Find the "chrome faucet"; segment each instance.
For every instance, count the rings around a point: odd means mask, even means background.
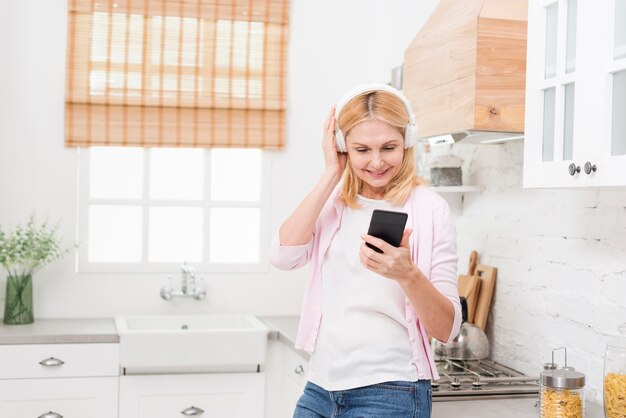
[[[197,283],[194,268],[185,262],[181,266],[182,275],[181,290],[174,290],[171,284],[171,277],[168,277],[168,284],[162,287],[160,293],[161,297],[165,300],[170,300],[174,297],[184,297],[182,298],[192,297],[197,300],[203,300],[206,296],[206,292],[205,288]]]

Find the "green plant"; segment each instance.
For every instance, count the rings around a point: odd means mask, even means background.
[[[0,264],[6,269],[10,276],[15,277],[30,275],[44,266],[68,253],[74,247],[62,248],[58,232],[58,225],[52,227],[47,220],[40,224],[36,223],[35,216],[31,215],[25,227],[18,225],[12,232],[6,233],[0,225]]]

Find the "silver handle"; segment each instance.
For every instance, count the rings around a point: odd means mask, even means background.
[[[294,372],[295,374],[300,375],[304,375],[305,372],[303,367],[302,365],[298,365],[295,369]]]
[[[63,418],[63,416],[55,412],[50,411],[48,412],[43,414],[38,417],[39,418]]]
[[[192,406],[188,408],[182,411],[181,410],[181,414],[187,416],[191,416],[200,415],[204,413],[204,411],[203,409]]]
[[[571,176],[573,176],[581,171],[581,167],[573,163],[571,163],[568,167],[568,171]]]
[[[38,363],[43,366],[50,367],[54,367],[63,365],[64,363],[62,360],[52,357],[49,358],[41,361]]]
[[[595,172],[597,171],[597,167],[595,164],[591,164],[591,162],[587,161],[584,165],[584,169],[585,173],[589,175],[591,172]]]

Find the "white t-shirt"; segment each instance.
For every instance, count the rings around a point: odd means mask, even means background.
[[[329,391],[350,389],[393,380],[418,381],[418,373],[414,361],[408,334],[405,296],[398,283],[365,268],[360,261],[359,252],[362,241],[359,235],[367,233],[373,209],[402,210],[383,200],[374,200],[358,196],[359,209],[344,208],[340,225],[325,256],[322,268],[322,318],[315,351],[311,356],[309,380]]]

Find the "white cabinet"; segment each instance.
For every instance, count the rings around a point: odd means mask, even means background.
[[[168,418],[180,416],[197,416],[205,418],[219,417],[238,418],[264,418],[264,393],[265,377],[263,373],[243,373],[221,374],[209,374],[136,375],[120,376],[120,393],[119,418]]]
[[[265,418],[282,418],[282,400],[283,396],[282,391],[282,343],[278,341],[275,336],[271,336],[268,342],[265,361],[261,368],[264,373],[266,378],[265,387]]]
[[[283,359],[282,382],[284,398],[282,403],[283,411],[283,417],[288,418],[292,417],[296,404],[302,393],[307,380],[309,362],[301,353],[293,348],[283,344]]]
[[[51,418],[112,418],[117,417],[117,401],[118,377],[99,377],[95,378],[32,379],[22,379],[0,380],[0,417],[15,418],[36,418],[40,417]]]
[[[302,352],[293,348],[290,343],[278,339],[270,340],[268,348],[267,375],[267,401],[266,418],[292,418],[296,404],[302,393],[307,380],[308,367],[309,361],[306,355]]]
[[[118,373],[118,344],[46,344],[42,345],[0,345],[0,417],[23,418],[43,417],[50,418],[117,418]]]
[[[524,187],[626,187],[626,3],[620,0],[592,1],[568,0],[529,0],[524,161]]]
[[[119,353],[118,344],[27,344],[23,345],[0,345],[0,379],[81,377],[114,376],[119,376]]]

